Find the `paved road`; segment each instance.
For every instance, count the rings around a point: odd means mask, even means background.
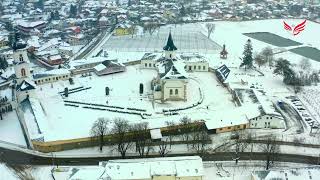
[[[50,165],[54,164],[63,165],[97,165],[101,161],[105,161],[115,159],[120,159],[120,157],[97,157],[91,158],[93,157],[71,158],[58,158],[46,157],[38,156],[18,151],[8,150],[0,147],[0,155],[1,161],[11,164],[20,164],[43,165]],[[276,160],[283,162],[291,162],[311,164],[318,164],[320,158],[316,157],[299,155],[289,154],[278,154]],[[204,155],[203,158],[204,161],[229,161],[233,159],[235,153],[229,152],[220,152],[218,153],[212,153]],[[252,153],[246,152],[248,153],[239,153],[240,160],[265,160],[265,153]],[[178,156],[197,155],[191,153],[189,154],[172,154],[168,156]],[[126,158],[138,158],[130,156]],[[156,155],[149,157],[158,157]]]

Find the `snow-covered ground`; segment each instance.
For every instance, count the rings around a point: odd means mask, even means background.
[[[174,101],[163,104],[156,101],[153,106],[152,101],[151,80],[157,76],[157,71],[148,69],[141,69],[139,65],[127,66],[127,71],[125,72],[100,77],[95,75],[84,77],[78,76],[74,78],[75,85],[70,85],[68,81],[62,81],[51,84],[40,85],[37,90],[37,99],[31,99],[31,103],[35,109],[34,111],[40,118],[37,119],[38,126],[34,122],[31,112],[25,114],[26,120],[31,132],[37,133],[39,127],[42,134],[44,133],[45,141],[49,141],[84,137],[88,137],[92,125],[95,120],[100,117],[107,117],[111,119],[118,117],[122,117],[132,122],[138,122],[145,121],[149,122],[150,128],[156,128],[165,126],[165,121],[171,120],[178,122],[182,117],[187,116],[195,120],[199,120],[201,111],[206,113],[207,107],[210,111],[215,112],[226,108],[231,109],[235,108],[230,94],[224,86],[223,88],[216,79],[214,74],[210,72],[198,72],[190,73],[190,78],[187,87],[187,101]],[[135,108],[144,109],[152,115],[143,120],[139,115],[124,114],[106,111],[87,109],[82,107],[86,105],[79,105],[79,107],[65,106],[64,100],[99,104],[117,106],[125,108]],[[186,107],[198,102],[201,98],[199,88],[202,92],[205,98],[202,104],[194,108],[183,111],[177,116],[168,117],[163,115],[162,110],[172,108]],[[89,89],[71,94],[66,99],[59,94],[65,87],[74,88],[82,86]],[[139,84],[144,83],[144,95],[139,95]],[[105,92],[106,87],[110,87],[110,94],[106,97]],[[77,128],[73,127],[77,124]]]
[[[221,47],[216,43],[207,38],[206,35],[201,33],[201,29],[193,24],[184,24],[182,25],[172,25],[162,26],[151,35],[147,31],[143,34],[136,35],[118,36],[113,36],[107,41],[103,47],[106,50],[128,52],[152,52],[161,51],[167,40],[169,32],[171,31],[175,44],[178,48],[178,53],[185,52],[215,53],[220,51]]]
[[[6,113],[1,116],[3,116],[3,120],[0,120],[0,140],[2,141],[11,143],[23,146],[26,146],[26,142],[18,119],[16,111],[11,111],[13,112]]]

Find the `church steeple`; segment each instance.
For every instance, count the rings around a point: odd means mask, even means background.
[[[168,38],[167,43],[164,47],[163,50],[168,51],[173,51],[177,50],[176,46],[175,46],[172,38],[171,31],[170,32]]]
[[[163,50],[165,50],[165,57],[168,59],[174,59],[175,57],[175,52],[177,49],[177,48],[174,44],[173,39],[171,34],[171,30],[168,37],[167,43],[164,47]]]

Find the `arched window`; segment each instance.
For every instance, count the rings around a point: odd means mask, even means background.
[[[170,95],[174,94],[173,93],[173,90],[171,88],[170,90]]]
[[[22,68],[21,71],[21,76],[26,76],[26,72],[24,68]]]
[[[175,89],[175,95],[178,95],[178,89]]]
[[[23,61],[23,57],[21,53],[19,56],[19,61],[22,62]]]

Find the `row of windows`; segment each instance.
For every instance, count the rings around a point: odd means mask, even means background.
[[[35,81],[35,84],[46,82],[53,80],[54,82],[54,80],[58,80],[62,78],[66,78],[70,77],[67,75],[63,75],[65,76],[62,76],[50,78],[43,79]]]
[[[197,70],[197,66],[195,64],[193,67],[193,70]],[[192,66],[188,66],[188,70],[191,71],[192,70]],[[206,70],[206,66],[202,66],[202,70]],[[201,70],[201,66],[198,66],[198,70]],[[187,67],[187,66],[186,65],[186,67]]]
[[[266,119],[272,119],[272,117],[268,117],[267,115]],[[254,118],[252,119],[254,120],[258,120],[258,117]],[[260,119],[262,119],[261,115],[259,118]]]
[[[152,63],[145,63],[145,67],[151,67],[152,67]],[[153,64],[153,67],[155,67],[155,64]],[[150,66],[148,66],[148,65],[149,65]]]
[[[173,95],[173,89],[170,89],[170,95]],[[178,89],[175,89],[175,95],[178,95]]]

